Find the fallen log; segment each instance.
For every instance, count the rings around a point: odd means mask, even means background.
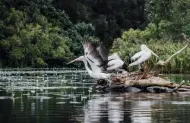
[[[112,78],[112,82],[111,84],[105,80],[98,80],[96,87],[96,89],[104,90],[109,91],[127,92],[144,92],[159,93],[164,92],[168,93],[177,92],[185,92],[189,91],[190,93],[190,86],[185,86],[183,82],[179,84],[173,83],[163,78],[154,76],[150,74],[146,74],[146,76],[141,76],[145,74],[135,73],[133,73],[131,74],[118,75]],[[137,79],[140,78],[142,79]],[[139,77],[140,76],[142,77]]]
[[[146,79],[134,80],[129,80],[131,79],[126,80],[124,84],[127,86],[135,86],[140,87],[144,86],[142,87],[156,86],[167,87],[172,88],[176,88],[174,87],[178,86],[178,84],[172,83],[162,78],[158,77],[156,77],[152,76],[152,77]]]

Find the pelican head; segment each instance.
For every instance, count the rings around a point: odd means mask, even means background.
[[[144,51],[148,51],[152,53],[150,54],[152,54],[158,58],[160,57],[156,54],[144,44],[141,45],[141,50]]]
[[[165,61],[161,60],[160,60],[155,64],[163,66],[165,65]]]
[[[70,64],[77,61],[84,61],[85,59],[85,57],[83,56],[81,56],[73,60],[66,64]]]
[[[143,44],[140,46],[141,50],[147,50],[145,51],[150,50],[145,44],[144,44]]]

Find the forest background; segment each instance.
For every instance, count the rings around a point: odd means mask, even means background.
[[[110,54],[116,51],[127,64],[129,57],[140,50],[140,45],[145,44],[163,59],[167,59],[171,55],[184,46],[187,42],[182,35],[182,33],[186,34],[188,38],[190,35],[190,0],[0,0],[0,68],[50,67],[81,67],[76,65],[72,66],[67,66],[66,63],[70,60],[78,56],[83,54],[82,46],[80,42],[87,38],[95,45],[102,43],[106,46]],[[183,53],[174,58],[168,66],[163,68],[163,72],[182,73],[190,73],[190,48],[188,47]],[[158,59],[153,57],[147,62],[151,67]]]

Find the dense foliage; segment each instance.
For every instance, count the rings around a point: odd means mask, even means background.
[[[152,56],[150,60],[149,60],[144,64],[148,64],[149,70],[151,71],[159,60],[167,60],[171,55],[175,53],[179,50],[183,48],[188,42],[188,41],[182,38],[180,39],[182,40],[174,41],[176,42],[170,40],[170,41],[163,39],[159,39],[159,40],[154,37],[156,35],[154,35],[156,30],[154,29],[156,28],[154,24],[149,24],[149,26],[144,30],[138,30],[130,29],[129,31],[125,31],[120,38],[115,39],[111,52],[116,52],[122,57],[125,62],[129,64],[130,61],[129,60],[131,56],[140,51],[140,46],[141,44],[145,44],[153,51],[159,56],[159,59],[153,56]],[[183,52],[172,59],[169,65],[165,66],[162,68],[162,72],[167,73],[165,72],[180,73],[189,73],[189,69],[186,68],[190,68],[190,63],[189,65],[190,59],[190,53],[189,55],[190,49],[188,48],[183,51]]]
[[[149,0],[149,2],[147,2],[147,11],[148,15],[147,17],[149,21],[149,22],[154,23],[156,27],[156,31],[155,35],[158,38],[172,39],[173,40],[178,39],[178,36],[183,32],[184,32],[190,36],[190,13],[190,0]]]
[[[179,50],[187,44],[188,42],[183,39],[182,33],[185,33],[189,38],[190,36],[190,0],[179,1],[177,0],[149,0],[146,4],[146,9],[147,19],[149,23],[145,29],[135,29],[137,30],[132,29],[123,32],[121,38],[119,38],[115,39],[112,50],[112,52],[118,52],[127,63],[129,58],[129,57],[140,50],[140,46],[141,44],[145,44],[161,57],[160,58],[160,59],[165,60],[174,53]],[[173,73],[190,73],[189,69],[190,67],[190,56],[189,52],[190,52],[189,46],[188,48],[176,57],[172,59],[172,60],[168,66],[162,68],[162,71],[165,72],[169,71]],[[153,57],[153,58],[148,61],[149,67],[151,68],[158,60]]]
[[[122,32],[122,30],[126,30],[130,28],[134,28],[135,29],[140,28],[144,28],[146,24],[146,17],[144,12],[145,4],[145,0],[55,0],[55,6],[56,6],[61,9],[66,11],[70,17],[72,22],[76,23],[80,21],[90,22],[95,28],[95,35],[99,37],[108,48],[111,48],[113,41],[113,39],[120,36]]]
[[[112,48],[110,53],[114,52],[118,52],[126,62],[129,57],[139,50],[139,46],[143,43],[148,45],[152,49],[162,58],[165,59],[170,55],[185,45],[184,39],[182,38],[181,33],[184,33],[190,37],[190,0],[184,0],[182,1],[176,0],[101,0],[0,0],[0,10],[1,14],[0,19],[0,67],[62,67],[71,59],[82,54],[83,52],[81,42],[85,39],[89,38],[93,43],[98,44],[99,40],[105,44],[108,49]],[[188,56],[189,48],[187,48],[183,53],[172,60],[171,65],[169,65],[167,69],[171,68],[172,72],[189,72],[189,70],[185,71],[185,68],[190,68],[188,64],[190,60]],[[156,60],[154,57],[149,62],[150,66]]]
[[[1,66],[18,67],[52,67],[61,66],[69,60],[69,58],[73,57],[82,53],[82,47],[80,43],[83,39],[86,36],[96,41],[98,40],[93,37],[89,37],[94,33],[94,27],[90,24],[83,23],[79,23],[73,24],[65,12],[54,8],[52,1],[50,0],[42,1],[44,0],[27,0],[19,1],[5,0],[0,1],[0,9],[1,13],[0,20],[0,52],[1,50],[0,58],[0,62]]]

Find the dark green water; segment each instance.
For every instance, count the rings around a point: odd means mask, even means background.
[[[89,76],[84,73],[70,72],[49,74],[23,74],[19,73],[13,74],[1,74],[0,85],[0,123],[170,123],[190,123],[190,94],[186,93],[180,94],[165,94],[131,93],[110,93],[102,94],[94,91],[91,88],[95,80],[90,79]],[[179,82],[184,80],[188,82],[190,79],[190,75],[168,75],[169,79],[173,81]]]

